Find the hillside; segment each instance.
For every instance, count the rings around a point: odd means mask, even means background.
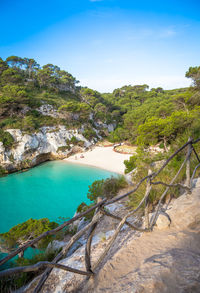
[[[101,95],[97,92],[87,88],[81,88],[77,86],[78,81],[70,74],[56,66],[49,64],[45,65],[41,68],[34,59],[22,58],[15,56],[11,56],[4,61],[0,58],[0,124],[1,128],[0,135],[0,171],[2,174],[33,166],[50,159],[63,158],[74,152],[81,151],[89,147],[113,130],[116,124],[116,119],[113,118],[112,109],[111,105],[103,99]]]
[[[193,87],[173,90],[164,90],[160,87],[149,89],[148,85],[131,85],[116,89],[112,93],[102,94],[91,89],[78,86],[78,81],[69,73],[52,64],[41,66],[33,59],[10,56],[4,61],[0,57],[0,173],[3,174],[30,167],[50,159],[63,158],[74,152],[81,151],[94,144],[100,139],[107,137],[112,142],[127,142],[138,146],[143,149],[151,145],[157,144],[167,152],[169,146],[178,146],[190,136],[196,138],[200,135],[199,67],[190,67],[185,76],[193,80]],[[135,167],[131,161],[127,165],[127,172],[131,171]]]

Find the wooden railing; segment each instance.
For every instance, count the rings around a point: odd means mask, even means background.
[[[34,239],[19,247],[0,261],[0,265],[2,265],[17,255],[24,252],[25,249],[32,246],[44,237],[55,234],[79,219],[90,213],[91,211],[95,210],[95,213],[90,223],[81,230],[75,234],[56,256],[52,262],[45,261],[39,262],[37,264],[28,266],[11,268],[6,270],[0,271],[0,278],[18,273],[37,271],[42,268],[46,268],[33,292],[36,293],[41,290],[53,267],[78,274],[85,275],[89,277],[95,274],[95,270],[97,269],[104,259],[124,224],[128,225],[131,229],[142,232],[148,232],[152,231],[161,210],[161,205],[170,188],[180,187],[190,193],[191,192],[192,182],[195,176],[198,167],[200,167],[200,159],[194,147],[194,145],[200,141],[200,138],[196,140],[189,139],[187,143],[186,143],[169,157],[157,172],[152,173],[151,171],[135,185],[133,189],[123,195],[110,199],[98,199],[97,203],[86,211],[81,213],[54,229],[46,232]],[[91,247],[93,235],[98,224],[102,219],[104,215],[111,217],[119,221],[119,223],[113,235],[109,241],[104,251],[100,256],[96,263],[92,264],[91,261]],[[146,182],[146,191],[143,198],[135,209],[129,212],[126,216],[122,218],[106,210],[105,207],[111,204],[123,199],[137,191],[138,189],[145,180]],[[85,248],[85,265],[86,271],[76,269],[57,263],[66,256],[69,250],[77,240],[87,232],[88,230],[87,240]],[[176,174],[169,184],[159,181],[153,181],[176,155],[187,148],[187,153],[184,160]],[[151,219],[149,217],[149,196],[154,185],[162,185],[167,187],[161,196]],[[144,228],[137,227],[128,221],[127,219],[139,210],[145,204],[145,224]],[[186,179],[185,184],[175,182],[186,164]],[[191,167],[190,165],[192,152],[194,154],[198,162],[191,176]]]

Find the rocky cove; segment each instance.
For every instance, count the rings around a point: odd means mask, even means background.
[[[86,139],[83,134],[84,130],[84,125],[79,129],[66,129],[66,126],[62,125],[57,126],[48,126],[40,128],[37,132],[34,132],[29,134],[24,132],[19,129],[9,129],[5,130],[14,138],[14,143],[12,147],[8,150],[0,141],[0,165],[3,171],[9,173],[32,167],[49,160],[61,159],[65,158],[74,153],[83,151],[88,148],[95,144],[101,137],[99,134],[99,129],[101,129],[102,125],[94,129],[96,133],[96,137],[90,140]],[[108,131],[112,131],[114,126],[112,125],[103,125],[103,127],[107,127]]]

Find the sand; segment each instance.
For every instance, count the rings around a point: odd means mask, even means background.
[[[64,159],[67,162],[79,164],[88,165],[104,169],[120,174],[124,174],[125,166],[123,162],[125,161],[123,160],[127,160],[133,155],[126,154],[122,154],[118,153],[113,150],[113,147],[99,147],[95,146],[92,150],[74,155],[73,155],[68,158]],[[82,155],[85,157],[81,158],[81,156]]]

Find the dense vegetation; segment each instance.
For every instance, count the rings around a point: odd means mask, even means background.
[[[44,232],[51,230],[57,227],[59,225],[58,224],[54,222],[50,222],[47,218],[37,220],[35,219],[30,219],[26,221],[11,228],[8,232],[0,234],[1,240],[6,243],[5,244],[8,249],[12,249],[16,247],[18,245],[27,241],[35,238]],[[47,236],[38,242],[38,248],[46,248],[47,244],[52,240],[52,236]]]
[[[193,136],[199,135],[200,94],[196,87],[173,90],[164,90],[160,88],[148,90],[148,85],[143,85],[141,86],[125,86],[116,90],[111,94],[105,94],[104,97],[109,101],[113,101],[115,105],[121,107],[121,120],[114,132],[110,136],[110,140],[114,142],[127,140],[132,143],[142,146],[146,146],[159,143],[166,149],[168,144],[171,144],[176,138],[186,134]],[[186,76],[191,76],[188,70]]]
[[[34,59],[24,58],[13,56],[9,56],[6,60],[0,59],[0,127],[2,130],[0,134],[0,142],[1,140],[6,148],[12,144],[10,138],[5,136],[4,130],[11,128],[18,128],[27,132],[33,132],[43,126],[55,126],[61,124],[69,128],[76,128],[84,124],[84,135],[89,139],[96,136],[96,132],[93,129],[94,121],[99,121],[102,123],[109,123],[117,119],[114,106],[103,98],[101,94],[91,89],[77,86],[78,82],[71,74],[55,65],[48,64],[41,67]],[[51,105],[58,113],[57,117],[53,117],[49,115],[43,115],[38,111],[39,107],[46,104]],[[101,135],[105,136],[108,133],[103,129]]]
[[[49,64],[41,66],[33,59],[10,56],[5,61],[0,58],[0,125],[2,130],[9,128],[19,128],[26,131],[33,131],[43,126],[63,124],[69,127],[76,127],[86,123],[85,134],[87,138],[93,138],[96,134],[93,129],[94,121],[100,121],[103,123],[113,123],[117,126],[114,132],[110,134],[109,139],[113,142],[120,142],[126,140],[132,143],[142,146],[146,146],[158,143],[166,150],[167,146],[179,137],[184,135],[199,136],[199,111],[200,113],[199,67],[191,67],[186,73],[186,77],[193,79],[193,87],[173,90],[163,90],[161,87],[149,89],[149,85],[131,85],[116,89],[111,93],[103,94],[88,88],[77,86],[78,82],[71,74],[55,65]],[[46,115],[41,114],[37,108],[44,104],[50,104],[62,114],[56,118]],[[4,131],[0,132],[0,140],[8,147],[12,144],[11,139],[5,136]],[[102,135],[109,135],[106,131]]]

